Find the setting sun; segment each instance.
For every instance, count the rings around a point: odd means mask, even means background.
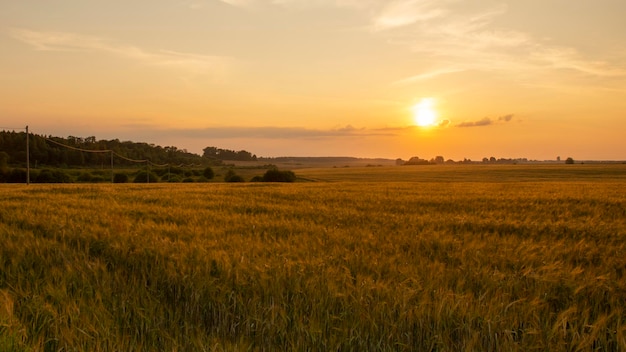
[[[423,98],[420,102],[413,107],[413,110],[415,122],[418,126],[423,127],[432,126],[436,124],[436,120],[437,116],[436,112],[433,107],[434,103],[434,98]]]

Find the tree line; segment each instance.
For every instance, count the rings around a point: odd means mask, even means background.
[[[99,165],[108,165],[111,161],[111,155],[107,153],[101,153],[85,152],[77,149],[93,151],[112,150],[117,157],[113,158],[116,165],[132,165],[136,163],[130,160],[148,160],[153,164],[188,165],[192,164],[206,166],[211,165],[216,166],[223,165],[223,161],[230,160],[246,161],[251,160],[256,160],[256,155],[246,151],[236,151],[211,147],[205,148],[202,156],[174,146],[160,146],[147,143],[127,141],[122,141],[118,139],[106,140],[97,140],[95,136],[83,137],[69,136],[65,138],[34,134],[30,133],[29,138],[29,153],[31,166],[72,167],[81,167]],[[5,167],[9,166],[26,167],[26,132],[0,131],[0,161]]]

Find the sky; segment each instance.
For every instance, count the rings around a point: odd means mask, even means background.
[[[542,160],[571,157],[577,160],[626,160],[626,15],[626,0],[471,0],[106,0],[0,0],[0,129],[28,127],[35,134],[128,140],[176,147],[200,154],[205,146],[248,151],[259,156],[341,156],[428,159],[440,155],[446,159],[519,158]]]

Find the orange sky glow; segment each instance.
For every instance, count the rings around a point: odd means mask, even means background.
[[[399,158],[443,156],[447,159],[520,158],[543,160],[571,157],[580,160],[626,160],[626,20],[626,2],[619,0],[577,1],[553,0],[503,1],[407,0],[152,0],[87,2],[75,0],[43,1],[3,1],[0,6],[0,130],[28,125],[33,133],[66,137],[75,136],[125,140],[175,146],[200,154],[205,146],[249,151],[259,156],[345,156]]]

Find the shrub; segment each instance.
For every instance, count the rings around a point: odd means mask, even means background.
[[[230,182],[229,180],[236,175],[235,171],[233,169],[229,169],[224,177],[224,181],[226,182]]]
[[[177,175],[170,175],[169,181],[168,179],[167,182],[172,183],[177,183],[181,182],[181,178]]]
[[[163,176],[168,174],[169,170],[167,168],[163,168],[161,169],[155,169],[153,170],[158,176],[163,177]]]
[[[91,174],[88,172],[83,172],[78,176],[76,180],[79,182],[91,182],[93,178]]]
[[[185,183],[193,183],[194,181],[194,179],[190,177],[187,177],[183,179],[182,182]]]
[[[239,182],[245,182],[245,181],[241,176],[237,175],[233,175],[233,176],[229,178],[226,182],[232,183]]]
[[[282,171],[277,169],[271,169],[266,172],[262,178],[263,182],[295,182],[296,178],[295,173],[292,171],[286,170]]]
[[[105,182],[105,178],[102,176],[101,176],[97,175],[99,176],[94,176],[91,178],[91,182],[96,183],[100,183]]]
[[[154,183],[159,182],[159,177],[153,172],[140,171],[135,177],[133,182],[136,183]]]
[[[116,183],[127,183],[129,180],[129,178],[127,174],[121,173],[116,173],[115,175],[114,173],[113,182]]]
[[[203,172],[203,176],[209,180],[214,178],[215,174],[212,168],[210,167],[206,167]]]
[[[70,183],[71,179],[69,175],[59,170],[54,170],[44,169],[35,177],[35,182],[40,183]]]
[[[574,159],[570,157],[569,157],[565,160],[565,164],[574,164]]]
[[[17,168],[11,170],[6,177],[6,182],[11,183],[26,183],[27,173],[25,169],[17,169]]]
[[[180,175],[184,173],[184,170],[182,168],[178,167],[170,167],[170,173],[173,174]]]
[[[249,181],[252,182],[263,182],[263,177],[258,175],[256,176],[255,176]]]

